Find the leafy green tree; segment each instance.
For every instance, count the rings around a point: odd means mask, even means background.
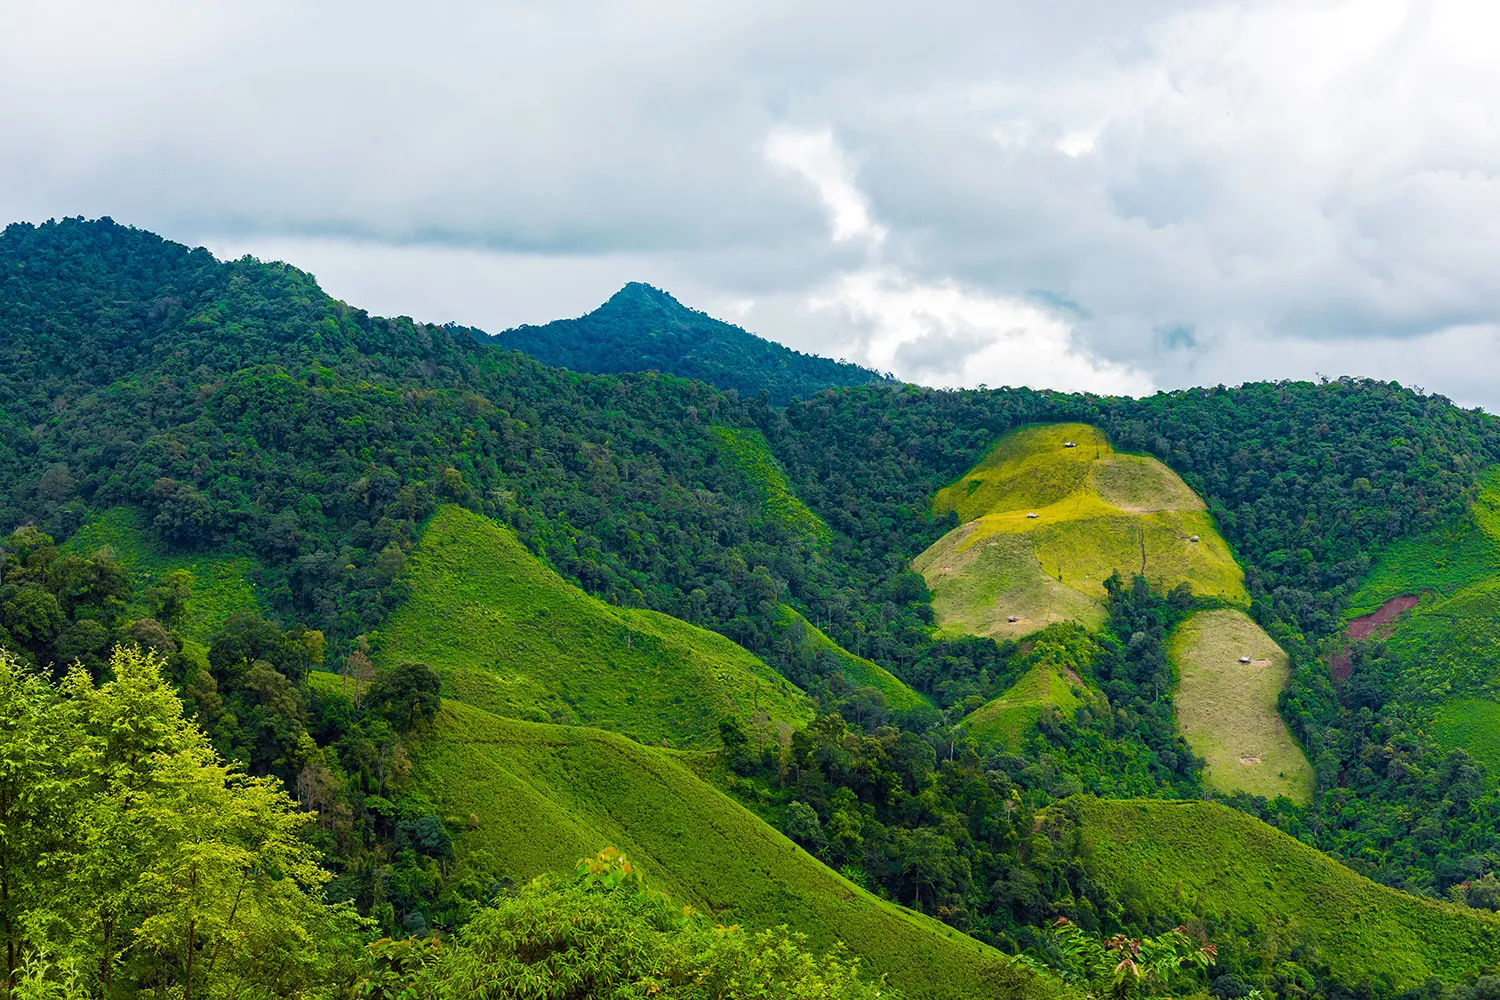
[[[36,982],[41,962],[53,984],[80,983],[95,996],[135,996],[146,985],[176,988],[181,996],[306,995],[337,976],[344,956],[352,956],[358,926],[351,913],[323,903],[320,890],[329,877],[303,835],[314,816],[298,810],[277,779],[248,777],[220,760],[202,731],[183,717],[181,700],[163,679],[158,657],[123,646],[110,659],[111,680],[97,687],[86,672],[75,668],[57,686],[0,655],[0,919],[9,982]]]
[[[391,669],[377,674],[366,697],[368,704],[385,716],[398,731],[406,732],[432,722],[440,707],[441,676],[425,662],[405,661]]]
[[[805,937],[780,929],[754,933],[716,923],[647,889],[628,859],[610,848],[582,862],[571,881],[544,876],[482,911],[445,945],[378,941],[367,947],[355,993],[369,998],[415,1000],[478,996],[533,1000],[572,997],[612,1000],[658,995],[686,1000],[750,1000],[774,996],[810,1000],[859,1000],[900,997],[881,982],[861,978],[858,960],[848,959],[840,948],[822,956],[807,949]]]
[[[1152,991],[1172,992],[1178,985],[1189,981],[1192,970],[1206,969],[1215,963],[1218,949],[1212,944],[1201,944],[1193,940],[1182,926],[1152,938],[1134,938],[1121,934],[1103,940],[1089,934],[1067,918],[1059,918],[1052,929],[1045,959],[1024,955],[1017,960],[1041,974],[1050,974],[1084,989],[1089,997],[1105,1000],[1132,1000]]]

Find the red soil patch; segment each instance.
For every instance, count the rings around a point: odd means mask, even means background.
[[[1374,612],[1351,620],[1346,629],[1345,638],[1348,643],[1368,638],[1383,626],[1389,625],[1418,603],[1418,596],[1404,595],[1390,599]],[[1341,682],[1348,679],[1352,671],[1352,655],[1351,648],[1347,645],[1332,657],[1329,664],[1333,679]]]

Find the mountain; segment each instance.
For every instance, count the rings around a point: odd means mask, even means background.
[[[554,367],[462,328],[371,316],[288,264],[224,260],[106,220],[69,219],[0,232],[0,712],[11,832],[50,857],[92,850],[76,867],[4,853],[3,953],[97,995],[184,989],[235,933],[233,899],[176,893],[184,857],[211,857],[219,885],[263,844],[297,844],[299,895],[258,895],[254,905],[307,904],[326,933],[281,938],[273,965],[236,951],[233,993],[277,995],[283,954],[304,997],[362,978],[369,994],[418,988],[433,932],[444,955],[468,956],[478,932],[567,933],[538,901],[566,897],[600,934],[659,887],[702,935],[758,935],[785,921],[811,943],[784,958],[812,971],[837,940],[911,994],[1015,996],[1067,992],[1056,978],[1020,973],[1001,954],[1060,963],[1059,917],[1102,950],[1185,923],[1196,940],[1223,943],[1214,969],[1189,972],[1162,994],[1396,1000],[1429,971],[1422,1000],[1487,998],[1493,909],[1500,905],[1500,803],[1492,754],[1500,663],[1494,636],[1500,427],[1492,417],[1392,384],[1351,378],[1182,390],[1139,399],[1021,389],[950,391],[881,384],[837,386],[778,405],[663,372],[588,373]],[[214,779],[213,793],[185,804],[170,797],[202,784],[142,779],[156,845],[209,818],[215,851],[149,857],[117,849],[133,817],[110,810],[112,740],[186,731],[180,752],[118,758]],[[42,935],[107,919],[133,942],[128,964],[98,934]],[[58,844],[58,821],[95,816],[114,833]],[[269,798],[254,814],[224,813],[236,788]],[[1023,624],[997,602],[1024,598],[1041,610]],[[631,877],[607,846],[638,855],[644,884]],[[559,938],[556,962],[571,976],[583,961]],[[81,736],[82,702],[111,725]],[[1409,958],[1426,920],[1432,955]]]
[[[892,379],[854,364],[797,352],[685,306],[667,292],[632,281],[594,311],[576,319],[559,320],[539,326],[524,325],[493,335],[492,342],[528,353],[545,364],[584,372],[609,373],[656,371],[700,380],[752,399],[764,390],[774,404],[783,404],[795,397],[808,398],[827,387],[890,384]]]

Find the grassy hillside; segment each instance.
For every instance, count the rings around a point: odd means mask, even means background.
[[[777,610],[777,625],[783,634],[794,631],[800,638],[801,648],[799,652],[818,658],[831,657],[849,684],[855,687],[873,687],[881,691],[889,707],[899,712],[908,712],[930,702],[889,671],[870,660],[855,655],[843,649],[794,609],[782,604]]]
[[[1414,897],[1371,881],[1247,814],[1211,803],[1077,799],[1087,860],[1094,872],[1130,903],[1171,919],[1204,918],[1215,941],[1277,960],[1299,944],[1307,949],[1298,962],[1309,967],[1325,966],[1336,977],[1350,983],[1387,977],[1398,990],[1435,976],[1451,983],[1472,980],[1475,969],[1500,961],[1500,915]]]
[[[938,922],[876,898],[848,882],[682,765],[680,755],[586,728],[551,726],[503,719],[448,700],[433,732],[424,738],[415,762],[415,782],[455,830],[460,877],[528,879],[542,872],[570,869],[578,858],[611,844],[625,851],[653,887],[722,920],[760,927],[784,924],[805,933],[819,949],[842,939],[872,969],[912,996],[937,998],[1043,996],[1052,992],[1045,983],[1005,968],[1001,954]]]
[[[984,742],[1003,742],[1014,747],[1040,717],[1044,707],[1053,706],[1067,719],[1082,702],[1080,695],[1085,685],[1079,676],[1066,668],[1046,662],[1037,664],[1001,696],[992,700],[969,714],[965,720],[966,732]]]
[[[1359,589],[1349,600],[1347,615],[1353,617],[1370,613],[1392,597],[1429,592],[1446,597],[1468,586],[1500,576],[1500,466],[1481,474],[1476,493],[1465,515],[1431,531],[1396,542],[1379,553]]]
[[[202,643],[233,614],[243,612],[264,613],[250,580],[256,564],[248,557],[222,554],[169,555],[159,552],[145,533],[145,514],[134,507],[115,507],[94,516],[59,547],[64,552],[88,553],[107,546],[130,571],[136,596],[167,573],[177,570],[189,570],[195,579],[192,596],[179,627],[183,637]],[[137,604],[130,612],[144,617],[147,609]]]
[[[1394,544],[1382,552],[1350,604],[1348,617],[1371,613],[1388,600],[1405,595],[1420,596],[1420,603],[1395,623],[1382,629],[1381,639],[1404,667],[1391,696],[1423,706],[1432,712],[1431,733],[1444,748],[1462,748],[1500,775],[1500,467],[1482,474],[1477,492],[1465,515],[1435,531]]]
[[[1101,431],[1082,423],[1028,426],[1004,436],[970,472],[937,494],[932,505],[938,514],[955,511],[964,523],[913,561],[934,593],[934,606],[941,632],[1013,637],[1028,634],[1054,621],[1073,620],[1092,627],[1102,621],[1103,582],[1116,570],[1123,576],[1141,573],[1162,590],[1189,581],[1197,594],[1247,604],[1242,571],[1195,494],[1168,468],[1150,457],[1114,453]]]
[[[407,567],[413,596],[390,616],[376,636],[377,664],[419,659],[439,668],[457,697],[503,716],[598,726],[654,743],[667,740],[677,747],[716,746],[719,720],[736,714],[766,741],[775,723],[802,724],[812,717],[812,706],[801,692],[757,658],[724,637],[652,611],[613,607],[569,584],[528,552],[508,529],[458,506],[443,507],[425,526]]]
[[[724,454],[744,475],[760,500],[761,514],[767,521],[780,525],[790,534],[820,541],[827,540],[831,534],[825,523],[795,495],[760,430],[715,426],[709,428],[710,435],[718,442]]]
[[[1444,749],[1462,748],[1487,768],[1492,775],[1500,776],[1500,702],[1473,698],[1448,700],[1437,710],[1431,726],[1431,734]]]
[[[1289,679],[1289,658],[1259,626],[1239,610],[1221,609],[1196,613],[1179,625],[1171,640],[1170,657],[1178,680],[1174,701],[1178,726],[1196,754],[1209,761],[1204,775],[1210,785],[1225,792],[1242,791],[1271,798],[1282,795],[1298,802],[1307,803],[1314,789],[1314,773],[1277,710],[1277,698]]]

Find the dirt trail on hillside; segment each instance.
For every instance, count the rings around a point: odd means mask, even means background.
[[[1347,680],[1352,671],[1352,651],[1348,644],[1368,638],[1383,627],[1392,623],[1418,603],[1418,596],[1402,595],[1389,600],[1373,613],[1352,619],[1348,624],[1345,635],[1346,646],[1330,658],[1329,665],[1333,679],[1340,682]]]

